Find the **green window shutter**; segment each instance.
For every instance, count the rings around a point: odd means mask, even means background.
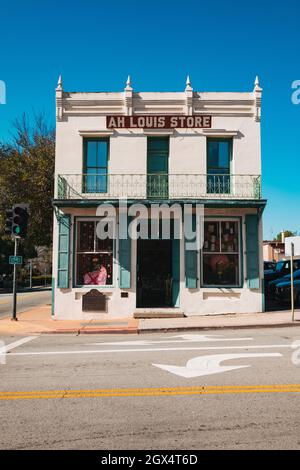
[[[131,289],[131,239],[128,235],[126,239],[119,239],[119,287],[123,289]],[[130,222],[128,219],[128,223]]]
[[[197,280],[198,282],[197,272],[198,262],[197,264],[198,256],[198,252],[195,250],[191,250],[187,249],[187,247],[188,243],[192,241],[190,240],[185,240],[185,271],[186,287],[190,289],[196,289],[197,287]],[[197,216],[193,215],[193,230],[195,230],[196,224],[196,217]]]
[[[246,243],[247,265],[247,273],[248,287],[251,289],[259,289],[260,285],[260,281],[259,262],[259,250],[258,227],[258,215],[246,215]]]
[[[197,287],[197,251],[191,250],[186,250],[185,253],[185,271],[186,283],[186,287],[190,289],[196,289]]]
[[[59,231],[58,254],[58,265],[57,286],[60,288],[69,288],[69,270],[70,250],[69,252],[70,244],[70,233],[71,219],[69,215],[65,215],[59,218]]]

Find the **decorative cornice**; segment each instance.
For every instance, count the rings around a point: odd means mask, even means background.
[[[109,136],[114,134],[114,130],[102,129],[104,130],[79,130],[79,135],[83,137],[94,137]]]
[[[243,98],[241,93],[237,93],[236,100],[233,92],[228,99],[223,98],[225,94],[220,93],[220,99],[217,99],[216,93],[211,93],[213,98],[209,99],[209,93],[202,94],[202,99],[199,93],[188,90],[184,92],[168,93],[137,93],[125,88],[123,93],[67,93],[60,89],[56,90],[56,113],[58,122],[69,116],[101,116],[118,114],[129,115],[140,114],[144,115],[159,114],[177,114],[182,115],[205,114],[209,114],[213,116],[242,117],[254,117],[258,122],[260,118],[261,102],[262,91],[255,91],[251,93],[245,93]]]

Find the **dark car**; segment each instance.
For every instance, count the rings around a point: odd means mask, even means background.
[[[291,274],[288,274],[280,278],[272,280],[268,284],[267,292],[266,292],[268,297],[270,298],[274,298],[275,294],[275,291],[278,284],[286,282],[290,282],[291,276]],[[294,272],[294,279],[296,280],[300,280],[300,269],[298,269],[298,270]]]
[[[275,290],[275,298],[282,304],[291,302],[291,283],[290,281],[286,281],[284,282],[278,283]],[[300,279],[294,281],[294,293],[295,305],[300,305]]]
[[[290,274],[290,260],[284,260],[276,263],[276,269],[274,270],[268,270],[264,271],[265,288],[268,289],[268,284],[269,286],[270,281],[284,277],[286,275]],[[294,271],[300,269],[300,259],[296,259],[298,260],[294,260]]]
[[[273,270],[273,272],[276,268],[276,262],[264,261],[264,271],[271,270]]]

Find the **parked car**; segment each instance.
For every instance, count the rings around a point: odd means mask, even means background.
[[[291,299],[291,282],[289,281],[278,283],[275,290],[275,297],[279,302],[283,304],[286,303],[290,303]],[[294,293],[295,305],[300,305],[300,279],[297,279],[294,283]]]
[[[276,269],[274,270],[268,270],[264,271],[265,288],[267,289],[270,282],[270,281],[284,277],[286,275],[290,274],[290,260],[284,260],[276,263]],[[300,269],[300,259],[296,259],[298,260],[294,260],[294,271]]]
[[[264,271],[270,270],[274,271],[276,268],[276,262],[264,261]]]
[[[277,279],[275,279],[269,282],[268,285],[266,293],[269,298],[274,298],[275,294],[275,291],[278,284],[286,282],[290,282],[291,276],[291,274],[289,274]],[[294,280],[300,280],[300,269],[298,269],[298,270],[294,272]]]

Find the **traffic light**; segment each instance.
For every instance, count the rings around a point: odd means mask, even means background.
[[[16,236],[24,239],[27,235],[28,215],[28,205],[26,204],[17,204],[13,206],[12,223],[12,235],[16,237]]]
[[[11,235],[12,233],[12,228],[13,220],[12,222],[13,214],[13,210],[9,209],[7,209],[6,212],[5,229],[4,228],[5,234]]]

